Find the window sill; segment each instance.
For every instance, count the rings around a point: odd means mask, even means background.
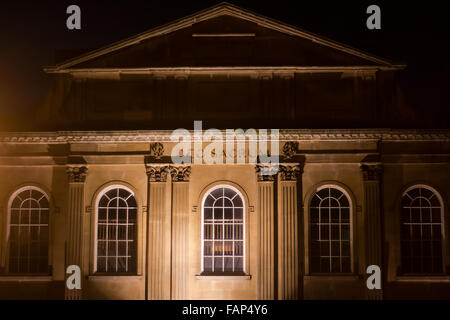
[[[340,281],[338,280],[347,281],[354,281],[359,280],[362,278],[358,275],[348,274],[338,275],[340,274],[333,275],[327,274],[323,274],[325,275],[312,275],[304,276],[304,280],[327,280],[325,281],[331,280],[335,280]]]
[[[4,276],[0,276],[0,282],[49,282],[53,281],[53,277],[51,276],[38,276],[40,275],[32,276],[33,275],[27,276],[12,276],[6,275]]]
[[[252,276],[250,275],[212,275],[214,274],[208,275],[203,274],[199,274],[195,276],[197,280],[251,280]]]
[[[90,275],[89,277],[88,275],[88,280],[142,280],[144,276],[140,275]]]
[[[424,276],[397,276],[395,282],[426,282],[431,283],[429,282],[442,283],[450,283],[450,276],[444,276],[446,275],[440,276],[432,276],[426,275]]]

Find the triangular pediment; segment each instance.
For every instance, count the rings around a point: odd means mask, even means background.
[[[99,69],[138,69],[161,68],[240,67],[356,67],[360,66],[377,67],[395,67],[391,62],[274,20],[227,3],[223,3],[213,7],[100,49],[62,63],[54,67],[46,68],[47,72],[70,72],[74,70]]]

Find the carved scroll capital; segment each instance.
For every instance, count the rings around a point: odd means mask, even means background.
[[[167,177],[169,166],[165,165],[160,166],[154,165],[146,165],[146,171],[148,178],[149,182],[165,182],[167,181]]]
[[[364,182],[365,181],[380,181],[382,176],[383,171],[383,167],[381,163],[377,163],[373,164],[361,164],[360,168],[361,168]]]
[[[68,178],[69,183],[84,183],[88,172],[88,168],[85,166],[69,166],[66,171]]]
[[[270,181],[274,181],[277,176],[278,168],[279,167],[269,165],[257,164],[255,167],[255,171],[257,175],[257,178],[258,182]]]
[[[170,166],[169,170],[171,175],[171,177],[173,182],[188,182],[190,177],[191,170],[191,166]]]
[[[303,165],[299,164],[294,164],[292,165],[280,165],[279,172],[281,181],[295,181],[300,177],[303,172]]]

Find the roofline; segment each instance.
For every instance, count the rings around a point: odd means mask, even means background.
[[[305,38],[317,43],[336,49],[385,66],[394,66],[393,62],[376,56],[335,41],[326,38],[279,21],[264,16],[228,3],[223,2],[214,6],[154,28],[139,34],[95,50],[74,58],[65,61],[54,66],[43,68],[47,72],[55,72],[89,60],[110,52],[135,44],[147,39],[179,30],[190,26],[195,23],[222,15],[228,15],[232,16],[256,23],[262,26],[284,33]]]
[[[382,66],[306,66],[240,66],[196,67],[162,67],[140,68],[80,68],[56,70],[51,68],[43,69],[48,73],[89,74],[89,73],[132,74],[143,74],[174,75],[207,74],[219,74],[223,73],[228,74],[282,74],[303,73],[338,72],[375,72],[379,70],[403,70],[407,65],[400,65]]]

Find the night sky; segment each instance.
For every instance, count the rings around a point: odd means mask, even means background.
[[[209,7],[221,1],[138,1],[134,0],[118,1],[65,1],[30,1],[16,0],[9,3],[2,1],[0,5],[0,124],[6,124],[9,119],[32,116],[34,109],[43,101],[50,84],[49,77],[42,70],[43,66],[53,65],[57,57],[70,50],[80,52],[101,47]],[[449,128],[450,118],[448,98],[450,67],[448,45],[449,39],[448,12],[442,2],[384,1],[281,1],[229,1],[229,2],[264,15],[394,61],[409,64],[402,76],[402,85],[407,93],[407,102],[422,115],[427,127]],[[371,4],[379,4],[382,14],[382,30],[368,30],[366,26],[366,7]],[[66,25],[66,8],[73,3],[81,7],[82,30],[67,30]]]

